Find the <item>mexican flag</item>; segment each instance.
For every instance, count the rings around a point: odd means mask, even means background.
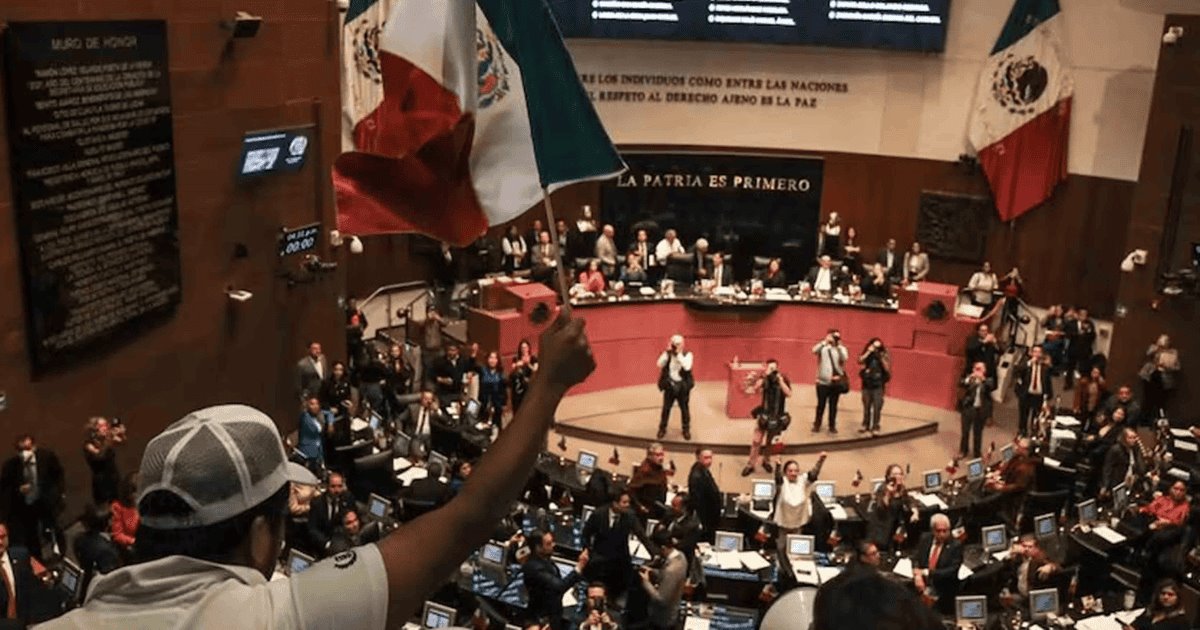
[[[1014,6],[981,74],[977,89],[976,103],[969,124],[969,141],[978,153],[979,161],[989,181],[1000,216],[1005,221],[1011,220],[1046,201],[1067,175],[1067,157],[1073,84],[1061,37],[1062,19],[1058,0],[1015,0]]]
[[[351,134],[354,149],[337,158],[333,176],[338,203],[338,229],[349,235],[420,232],[455,245],[467,245],[491,226],[511,220],[541,201],[544,192],[582,181],[612,178],[625,168],[587,97],[545,0],[393,0],[394,5],[379,36],[377,55],[381,72],[382,100],[353,124]]]
[[[359,121],[363,120],[383,102],[382,68],[379,53],[379,40],[388,15],[397,0],[350,0],[344,19],[341,42],[342,46],[342,82],[341,86],[343,122],[342,150],[346,151],[356,149],[355,135]]]

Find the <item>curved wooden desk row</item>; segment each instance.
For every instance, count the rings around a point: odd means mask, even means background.
[[[955,287],[925,283],[917,296],[915,309],[890,310],[810,303],[779,303],[775,308],[745,309],[733,306],[726,310],[689,308],[679,300],[657,300],[579,305],[574,312],[585,320],[598,367],[594,375],[571,393],[576,394],[658,382],[655,361],[674,333],[682,334],[696,361],[694,372],[696,381],[727,381],[730,363],[736,357],[746,363],[775,357],[794,384],[812,384],[817,366],[810,349],[834,326],[839,329],[850,356],[848,368],[853,391],[859,389],[857,358],[869,338],[880,337],[889,349],[894,369],[887,396],[953,410],[956,400],[955,385],[962,368],[964,342],[975,324],[951,317],[933,322],[921,315],[925,303],[954,294]],[[499,348],[507,357],[522,337],[534,340],[543,327],[530,322],[528,303],[501,310],[473,310],[468,317],[469,337],[486,349]],[[523,286],[523,301],[553,299],[553,292]]]

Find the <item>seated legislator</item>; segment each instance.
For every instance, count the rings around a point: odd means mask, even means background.
[[[811,269],[805,279],[815,293],[828,295],[834,293],[842,283],[841,272],[833,266],[830,256],[821,256],[818,260],[818,264]]]
[[[382,536],[378,523],[371,523],[364,526],[356,511],[350,510],[343,515],[342,524],[332,538],[329,548],[329,555],[335,555],[362,545],[378,542]]]
[[[631,251],[626,256],[626,263],[621,269],[619,275],[619,281],[623,283],[645,283],[647,280],[647,274],[641,261],[641,257],[635,252]]]
[[[937,610],[948,614],[952,609],[959,586],[958,572],[963,559],[963,549],[961,543],[951,536],[951,521],[945,514],[937,513],[930,518],[931,531],[922,535],[912,556],[913,566],[913,582],[918,591],[928,596],[936,596]],[[928,590],[932,587],[933,593]]]
[[[779,288],[785,288],[789,285],[785,273],[781,268],[781,261],[777,258],[772,258],[768,263],[767,268],[760,274],[758,279],[761,280],[764,289]]]
[[[442,505],[451,499],[454,494],[449,485],[441,480],[444,471],[441,463],[435,461],[427,464],[427,476],[413,481],[410,485],[402,494],[405,499],[436,507]]]
[[[1027,602],[1030,591],[1046,588],[1054,586],[1053,577],[1061,568],[1047,558],[1045,551],[1041,548],[1035,535],[1026,533],[1013,543],[1007,560],[1009,575],[1009,590],[1019,595],[1021,602]]]
[[[587,268],[579,274],[578,281],[585,291],[595,294],[604,293],[606,286],[606,280],[604,275],[600,269],[600,260],[592,258],[588,261]]]
[[[1145,559],[1155,559],[1160,552],[1181,540],[1184,534],[1184,526],[1191,508],[1186,482],[1177,479],[1171,486],[1166,494],[1157,495],[1152,501],[1138,508],[1138,520],[1148,531],[1148,536],[1140,550]]]
[[[338,473],[332,473],[329,478],[327,492],[313,499],[310,507],[307,524],[309,539],[319,551],[326,551],[336,531],[341,525],[346,512],[355,509],[356,503],[355,498],[347,487],[344,477]]]
[[[735,283],[733,270],[732,266],[725,262],[724,256],[721,252],[717,252],[712,255],[711,262],[707,263],[707,279],[711,281],[713,287],[726,287],[731,286]]]

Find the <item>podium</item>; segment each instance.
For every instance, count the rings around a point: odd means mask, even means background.
[[[736,364],[728,363],[726,414],[730,419],[752,419],[751,411],[761,403],[761,394],[752,390],[747,394],[747,389],[757,375],[761,374],[766,368],[765,362],[744,362]]]

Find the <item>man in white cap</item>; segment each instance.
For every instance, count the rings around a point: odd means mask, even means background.
[[[684,338],[677,333],[671,337],[669,347],[658,357],[657,366],[661,369],[658,385],[663,394],[663,402],[657,438],[662,439],[665,435],[672,406],[677,402],[680,409],[682,422],[682,432],[685,440],[691,440],[689,402],[690,392],[694,385],[694,379],[692,375],[693,363],[693,354],[684,350]]]
[[[539,342],[541,366],[514,420],[492,445],[456,498],[443,507],[410,522],[378,542],[339,553],[286,580],[269,581],[282,550],[289,486],[296,467],[289,467],[275,423],[261,412],[243,405],[223,405],[195,411],[167,428],[147,444],[141,468],[142,486],[138,504],[141,520],[136,551],[138,563],[96,578],[82,607],[39,627],[49,629],[267,628],[288,629],[396,628],[403,624],[445,577],[486,540],[496,522],[505,515],[530,474],[562,394],[583,380],[596,368],[580,321],[563,315],[547,329]]]

